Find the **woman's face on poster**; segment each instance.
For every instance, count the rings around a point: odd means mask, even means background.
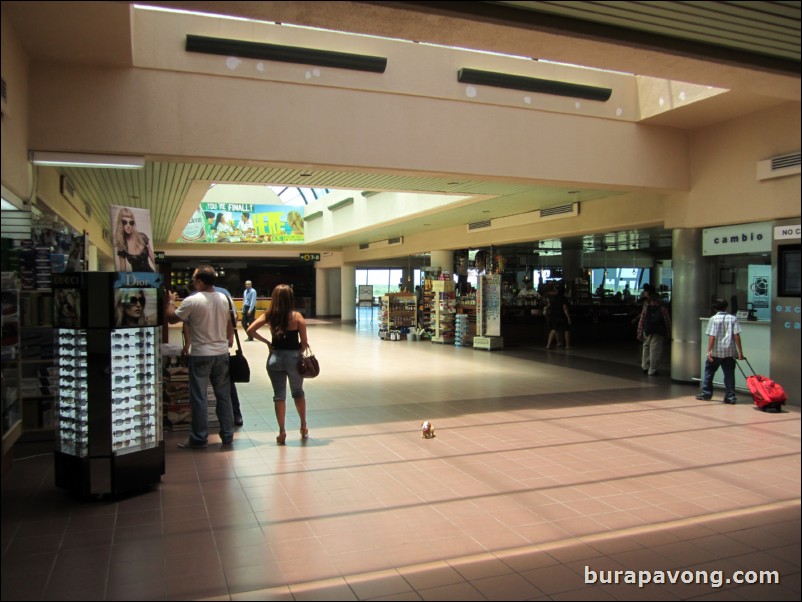
[[[140,294],[125,296],[123,303],[124,307],[124,311],[126,318],[137,321],[142,317],[144,311],[145,301],[144,295]]]
[[[131,215],[123,215],[121,218],[121,222],[123,226],[123,230],[126,235],[131,235],[135,226],[135,218]]]

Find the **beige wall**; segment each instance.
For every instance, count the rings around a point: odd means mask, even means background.
[[[33,149],[121,153],[173,157],[204,157],[235,161],[247,160],[345,168],[474,175],[514,179],[684,191],[688,185],[686,133],[677,130],[588,117],[394,94],[365,93],[361,91],[139,69],[122,70],[46,64],[33,71],[31,85],[32,120],[30,142]]]
[[[4,111],[2,118],[0,164],[2,168],[2,184],[22,200],[29,200],[31,187],[29,165],[27,160],[28,120],[28,60],[23,51],[15,31],[11,27],[4,15],[0,21],[2,32],[0,62],[2,66],[2,76],[7,86],[9,112]]]
[[[691,176],[691,188],[687,195],[679,195],[666,203],[666,228],[701,227],[772,220],[800,215],[800,175],[795,175],[771,180],[759,181],[756,176],[757,162],[779,155],[800,150],[800,103],[788,103],[778,107],[728,121],[691,133],[688,159]]]

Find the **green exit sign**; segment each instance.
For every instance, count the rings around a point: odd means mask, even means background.
[[[301,260],[306,261],[320,261],[320,254],[318,253],[301,253],[300,256]]]

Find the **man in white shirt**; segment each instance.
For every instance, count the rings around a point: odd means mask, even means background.
[[[243,234],[251,233],[254,229],[254,225],[250,217],[250,212],[243,212],[240,220],[236,228]]]
[[[234,334],[227,297],[223,294],[215,291],[216,272],[211,266],[205,265],[195,269],[192,280],[196,293],[184,299],[177,310],[173,304],[178,294],[170,291],[166,296],[164,319],[173,325],[180,321],[188,323],[192,330],[192,344],[188,361],[190,396],[192,417],[188,440],[178,445],[183,448],[205,448],[208,444],[208,405],[207,388],[210,381],[216,398],[216,412],[220,425],[219,435],[224,446],[233,443],[234,421],[229,376],[229,349],[233,344]]]
[[[724,375],[725,394],[724,403],[731,404],[736,404],[735,383],[735,361],[744,359],[740,334],[741,328],[737,318],[733,315],[726,312],[728,304],[725,299],[716,299],[713,306],[717,313],[710,318],[706,332],[708,339],[707,354],[701,390],[696,398],[700,400],[711,400],[713,392],[713,378],[720,365]]]

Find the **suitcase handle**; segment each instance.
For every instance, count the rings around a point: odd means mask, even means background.
[[[745,355],[743,359],[746,361],[746,362],[753,374],[753,375],[757,376],[757,374],[754,369],[751,365]],[[744,375],[745,377],[747,376],[745,375]],[[737,360],[736,363],[737,365]]]

